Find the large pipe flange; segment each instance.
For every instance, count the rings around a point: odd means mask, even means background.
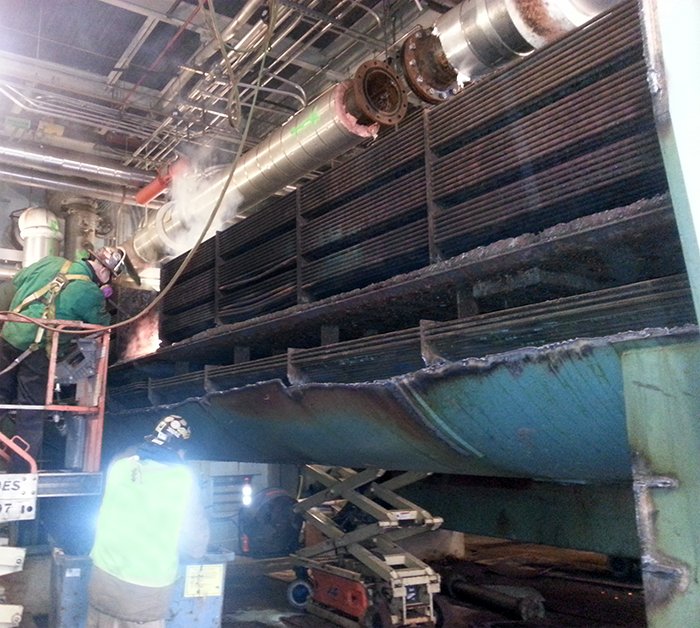
[[[359,66],[351,82],[350,88],[345,92],[345,106],[348,113],[355,117],[360,124],[369,125],[376,123],[383,125],[396,125],[405,117],[408,105],[407,94],[399,77],[389,65],[377,60],[370,60]]]
[[[457,73],[447,59],[439,39],[428,29],[419,28],[406,39],[402,48],[402,57],[405,78],[410,88],[421,100],[433,104],[441,103],[458,92]]]

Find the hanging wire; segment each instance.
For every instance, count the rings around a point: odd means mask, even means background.
[[[235,75],[229,56],[230,48],[223,39],[221,32],[217,25],[212,0],[198,0],[199,6],[202,8],[206,23],[218,44],[231,85],[228,94],[226,114],[231,127],[236,130],[242,117],[242,108],[238,86],[238,81]],[[263,47],[265,57],[269,51],[269,44],[275,25],[277,14],[276,2],[272,1],[269,5],[269,22],[264,38],[259,45],[253,47],[248,51],[233,50],[237,53],[248,52],[257,52]]]

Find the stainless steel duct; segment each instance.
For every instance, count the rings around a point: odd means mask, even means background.
[[[69,152],[46,147],[36,150],[19,145],[0,143],[0,163],[10,165],[34,169],[61,176],[76,176],[90,180],[133,187],[140,187],[150,182],[153,178],[153,173],[96,161],[86,161],[83,155],[78,159]]]
[[[432,30],[420,29],[405,40],[402,54],[406,78],[413,91],[422,99],[434,103],[442,101],[457,91],[457,84],[476,80],[485,76],[501,65],[530,53],[551,43],[573,29],[584,24],[602,12],[615,6],[621,0],[465,0],[437,20]]]
[[[379,61],[370,61],[361,65],[352,79],[339,84],[327,91],[241,158],[236,166],[224,200],[241,197],[239,209],[249,208],[309,172],[377,133],[381,124],[395,125],[403,118],[407,110],[407,99],[398,77],[389,66]],[[205,194],[188,199],[186,207],[179,208],[174,204],[169,204],[150,216],[149,220],[124,244],[135,264],[145,267],[159,262],[166,257],[179,254],[192,245],[184,236],[192,227],[191,215],[194,211],[206,220],[227,179],[228,172],[223,172],[208,185]],[[193,233],[194,240],[199,233]]]

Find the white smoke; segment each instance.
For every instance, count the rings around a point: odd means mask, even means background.
[[[205,171],[197,168],[194,161],[190,175],[174,177],[170,187],[172,203],[172,224],[181,223],[181,228],[168,235],[173,242],[177,255],[192,248],[201,234],[219,198],[224,183],[228,176],[230,166]],[[214,219],[204,239],[212,237],[216,232],[224,229],[234,222],[242,197],[235,188],[229,187],[217,211]]]

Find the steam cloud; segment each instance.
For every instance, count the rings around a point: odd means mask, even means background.
[[[206,224],[214,208],[228,174],[228,167],[218,169],[214,172],[203,173],[194,166],[191,175],[174,177],[171,187],[173,225],[178,223],[182,226],[174,233],[168,232],[169,237],[173,240],[178,254],[191,249],[195,244]],[[235,219],[242,197],[235,187],[230,186],[227,191],[216,214],[215,218],[204,239],[212,237],[215,233],[229,226]]]

